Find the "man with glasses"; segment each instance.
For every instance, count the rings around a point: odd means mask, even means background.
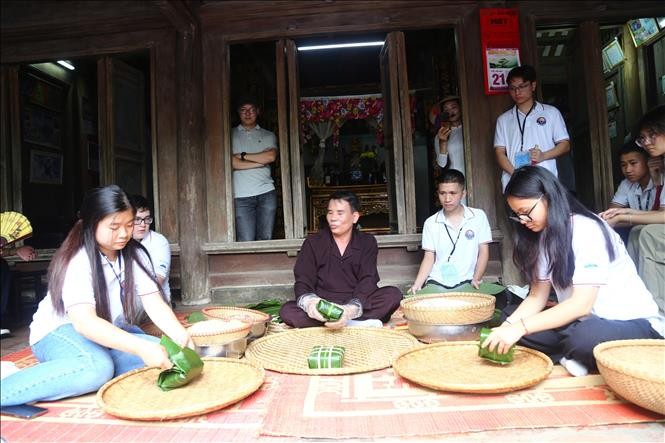
[[[150,256],[155,272],[155,276],[163,291],[164,297],[171,303],[171,295],[169,283],[169,277],[171,258],[171,251],[169,242],[164,236],[150,229],[153,219],[147,199],[140,195],[132,195],[129,200],[136,211],[134,223],[133,239],[141,243],[147,250]]]
[[[535,101],[533,95],[537,86],[535,69],[527,64],[511,69],[507,77],[508,90],[515,105],[497,118],[494,143],[495,153],[497,162],[503,171],[502,176],[502,190],[505,188],[514,170],[525,165],[537,165],[547,169],[558,177],[556,159],[570,151],[569,136],[562,115],[555,107]]]
[[[255,100],[250,98],[241,98],[238,102],[238,112],[241,123],[232,130],[232,141],[233,155],[232,159],[236,241],[268,240],[272,238],[274,224],[277,205],[277,197],[270,166],[277,158],[277,141],[274,133],[260,127],[257,122],[257,118],[260,112]]]

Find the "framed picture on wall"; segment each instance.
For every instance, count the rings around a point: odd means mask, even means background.
[[[614,81],[610,81],[605,87],[606,93],[606,97],[607,109],[610,110],[616,108],[620,105],[618,100],[616,87]]]
[[[618,65],[624,62],[624,54],[621,46],[617,38],[615,38],[603,48],[602,52],[603,66],[604,72],[608,72]]]
[[[61,149],[62,145],[62,114],[39,106],[27,105],[22,109],[22,121],[23,141],[28,143],[42,145],[50,148]]]
[[[627,24],[636,47],[638,47],[650,40],[660,32],[655,18],[641,18],[628,21]]]
[[[61,154],[47,152],[34,150],[31,150],[30,161],[30,183],[41,184],[62,184],[63,168],[63,158]]]

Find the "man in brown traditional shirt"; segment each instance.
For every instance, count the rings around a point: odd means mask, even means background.
[[[336,191],[330,197],[326,218],[328,225],[306,239],[303,244],[294,268],[295,282],[294,289],[296,300],[285,303],[280,311],[280,316],[285,323],[294,327],[312,327],[324,325],[331,328],[340,328],[362,320],[377,319],[385,323],[399,306],[403,294],[395,287],[389,286],[378,288],[379,277],[377,267],[378,246],[374,236],[358,231],[355,226],[360,216],[359,210],[360,206],[357,196],[352,191]],[[316,306],[320,298],[341,306],[344,311],[341,318],[334,322],[326,322],[325,318],[317,311]]]

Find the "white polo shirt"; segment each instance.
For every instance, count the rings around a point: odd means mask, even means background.
[[[263,194],[271,191],[275,189],[269,164],[264,166],[256,168],[233,171],[233,186],[234,198],[250,197]],[[232,132],[232,146],[234,154],[239,154],[243,152],[250,153],[258,153],[263,151],[268,148],[273,148],[277,149],[277,141],[274,133],[262,128],[257,124],[254,128],[247,130],[241,124],[234,128]]]
[[[518,125],[524,126],[524,134],[523,151],[527,151],[537,145],[544,152],[551,150],[556,144],[563,140],[569,140],[569,136],[561,113],[555,107],[535,102],[535,106],[524,122],[525,114],[518,110],[516,105],[499,116],[496,123],[494,147],[504,147],[511,165],[515,165],[515,156],[520,150],[522,136]],[[547,169],[558,177],[558,173],[555,158],[541,162],[537,165]],[[502,186],[504,190],[511,176],[503,170],[502,175]],[[516,111],[519,115],[519,124],[518,123]]]
[[[435,253],[435,262],[430,273],[429,278],[448,286],[453,286],[463,281],[472,279],[478,257],[479,245],[492,241],[491,230],[487,217],[483,210],[464,206],[464,216],[460,227],[454,228],[446,218],[443,209],[428,218],[425,222],[422,235],[422,249]],[[458,277],[457,281],[451,281],[443,271],[446,262],[453,265]]]
[[[62,295],[65,313],[60,316],[54,309],[49,292],[39,304],[30,327],[30,335],[29,342],[31,347],[49,333],[61,326],[71,322],[67,314],[69,308],[78,304],[87,304],[96,305],[94,295],[92,270],[85,249],[81,248],[72,258],[68,265],[63,282]],[[100,254],[103,272],[106,284],[111,318],[115,322],[124,320],[124,315],[121,298],[119,277],[124,283],[124,260],[117,260],[111,264]],[[136,295],[146,295],[158,291],[157,286],[137,263],[133,263],[133,273]],[[147,257],[144,257],[145,261],[149,265]]]
[[[554,287],[559,303],[571,297],[574,285],[586,285],[599,286],[598,294],[591,312],[598,317],[613,320],[647,319],[658,333],[665,336],[665,317],[659,316],[657,304],[639,276],[633,262],[630,258],[618,234],[605,223],[606,228],[610,235],[615,253],[615,260],[610,263],[605,244],[605,239],[601,229],[596,221],[581,215],[574,215],[571,220],[573,232],[572,245],[575,258],[575,266],[572,285],[567,288]],[[538,279],[551,281],[551,274],[547,272],[548,265],[545,256],[541,254],[538,265]]]
[[[612,199],[612,203],[625,207],[638,210],[647,211],[652,210],[656,202],[656,188],[651,178],[645,189],[642,189],[639,183],[630,182],[628,179],[624,179],[619,185],[615,194]],[[661,208],[665,207],[665,193],[661,192],[659,199],[659,203]]]
[[[145,237],[141,240],[141,244],[148,250],[156,275],[164,279],[164,282],[162,286],[163,292],[169,302],[171,299],[169,280],[169,276],[171,260],[171,251],[169,242],[162,234],[149,230]]]

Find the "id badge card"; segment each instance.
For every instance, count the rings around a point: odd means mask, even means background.
[[[441,271],[444,283],[449,286],[456,284],[460,281],[457,270],[454,263],[448,262],[444,262],[442,265]]]
[[[516,169],[526,165],[530,165],[531,163],[530,152],[528,151],[521,151],[516,153],[515,157],[515,161],[514,168]]]

